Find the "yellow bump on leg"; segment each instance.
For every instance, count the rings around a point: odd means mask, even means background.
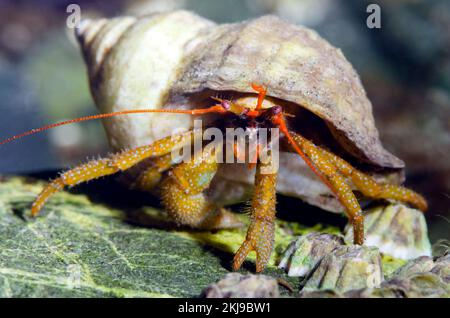
[[[111,160],[107,158],[104,159],[96,160],[88,162],[85,164],[76,167],[72,169],[61,174],[60,177],[61,180],[65,186],[72,186],[91,180],[104,176],[116,173],[120,169],[112,164]]]
[[[259,272],[263,271],[267,264],[273,249],[274,241],[274,233],[275,227],[274,223],[276,210],[276,183],[277,173],[263,174],[261,171],[264,165],[260,162],[258,162],[251,208],[251,223],[247,232],[246,239],[236,253],[233,262],[233,269],[238,270],[241,266],[247,256],[251,251],[255,251],[257,256],[256,263],[256,271]]]
[[[170,171],[168,176],[162,181],[161,188],[161,193],[162,201],[170,217],[176,221],[179,225],[186,225],[195,228],[208,230],[240,227],[242,224],[232,213],[220,207],[209,201],[205,193],[217,171],[218,166],[217,162],[213,160],[209,160],[213,154],[204,154],[202,157],[179,164]]]
[[[333,162],[342,174],[350,178],[357,189],[365,196],[376,199],[391,199],[409,203],[423,211],[427,210],[427,202],[421,195],[411,190],[401,186],[389,184],[381,184],[368,175],[351,166],[351,165],[341,158],[332,153],[327,151],[323,148],[317,147],[324,157]]]
[[[333,191],[343,206],[354,228],[354,243],[357,244],[362,245],[364,241],[364,219],[360,205],[344,177],[340,174],[334,163],[327,158],[317,146],[300,135],[293,132],[291,132],[292,137],[298,145],[310,159],[321,173],[328,181]]]
[[[161,156],[170,153],[174,147],[178,147],[191,142],[194,137],[195,131],[190,131],[176,136],[171,136],[161,139],[150,145],[139,147],[116,154],[111,158],[107,158],[98,160],[94,160],[62,173],[60,177],[49,183],[38,196],[32,206],[31,212],[33,216],[36,216],[42,208],[45,202],[53,195],[64,188],[64,186],[73,186],[77,184],[115,173],[122,170],[125,170],[145,159],[154,156]]]
[[[51,196],[60,191],[66,186],[73,186],[83,182],[114,173],[118,171],[118,168],[110,165],[110,159],[101,159],[99,160],[91,161],[67,171],[61,174],[60,177],[50,182],[37,197],[32,206],[31,211],[32,216],[36,216]]]
[[[182,147],[183,145],[190,144],[195,137],[196,131],[190,131],[188,132],[173,136],[169,136],[156,141],[150,145],[143,146],[139,147],[116,154],[111,158],[111,164],[117,167],[121,170],[125,170],[135,165],[139,162],[147,158],[152,157],[162,156],[167,154],[178,147]]]

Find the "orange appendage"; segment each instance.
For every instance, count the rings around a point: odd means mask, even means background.
[[[240,221],[231,213],[219,207],[209,200],[207,196],[204,192],[209,186],[211,181],[217,172],[218,164],[212,160],[214,154],[202,153],[206,156],[198,157],[198,161],[194,160],[182,163],[173,168],[167,177],[162,181],[161,188],[161,196],[163,204],[168,213],[171,218],[181,225],[185,225],[200,229],[205,229],[210,230],[215,229],[234,228],[242,225]]]
[[[161,182],[161,196],[162,202],[169,216],[180,225],[185,225],[197,228],[200,228],[206,217],[213,214],[217,208],[207,200],[206,196],[202,193],[192,195],[187,193],[174,176],[170,176]]]
[[[343,205],[348,216],[354,227],[354,244],[363,244],[364,240],[364,219],[360,205],[351,188],[344,177],[339,172],[337,168],[323,153],[321,149],[303,137],[295,133],[291,132],[292,137],[297,144],[304,152],[314,164],[328,182],[339,201]]]
[[[172,154],[169,153],[165,155],[151,159],[150,165],[144,171],[140,172],[135,181],[132,185],[133,188],[138,189],[145,191],[152,191],[162,179],[163,173],[167,170],[174,164],[172,160]]]
[[[64,184],[62,180],[60,179],[56,179],[49,183],[42,191],[34,202],[32,206],[31,211],[32,216],[36,216],[44,205],[52,195],[60,191],[64,188]]]
[[[236,253],[233,260],[233,270],[236,271],[240,268],[250,252],[255,251],[256,253],[256,272],[262,272],[269,262],[272,251],[273,250],[275,226],[274,220],[269,221],[254,219],[252,217],[252,220],[248,230],[247,235],[245,240]]]
[[[387,184],[382,184],[384,185],[380,185],[381,189],[380,194],[376,197],[380,198],[389,199],[410,203],[422,211],[426,211],[428,207],[427,202],[424,197],[417,193],[409,189],[399,186]]]
[[[113,165],[110,159],[103,159],[99,160],[91,161],[87,163],[77,167],[62,174],[60,178],[64,183],[64,185],[72,186],[110,174],[116,173],[119,169]]]
[[[60,177],[54,180],[47,185],[38,196],[34,203],[33,203],[31,212],[32,216],[36,216],[42,208],[45,203],[51,196],[60,191],[66,186],[73,186],[83,182],[114,173],[118,171],[117,167],[112,167],[109,159],[100,159],[102,160],[88,162],[88,163],[62,173]]]
[[[109,158],[91,161],[75,168],[62,173],[60,177],[47,185],[38,197],[32,208],[32,215],[37,215],[45,202],[54,194],[64,188],[64,186],[73,186],[77,184],[115,173],[119,171],[128,169],[145,159],[154,156],[161,156],[170,153],[173,148],[180,146],[186,143],[190,143],[196,131],[190,131],[186,133],[171,137],[171,136],[161,139],[150,145],[144,146],[129,150],[116,154]]]
[[[252,199],[251,212],[251,223],[247,232],[246,239],[236,253],[233,262],[233,269],[238,270],[241,266],[247,256],[251,251],[255,251],[257,256],[256,263],[256,271],[259,272],[263,271],[267,264],[273,249],[274,241],[274,233],[275,227],[274,223],[276,210],[276,184],[277,174],[264,174],[260,173],[262,163],[258,163],[255,179],[255,185],[254,194]]]
[[[262,104],[267,93],[267,89],[264,86],[253,83],[252,82],[251,86],[259,95],[258,94],[258,99],[257,103],[256,110],[261,110],[262,108]]]
[[[355,187],[363,194],[368,197],[376,199],[391,199],[400,201],[410,203],[422,210],[426,210],[427,206],[426,200],[422,196],[411,190],[400,186],[388,184],[381,184],[377,182],[371,177],[353,167],[344,160],[322,148],[316,146],[311,142],[296,133],[291,132],[292,138],[309,158],[317,168],[326,178],[337,197],[345,209],[354,227],[354,240],[356,244],[362,244],[364,239],[364,229],[363,225],[364,221],[360,206],[348,182],[344,177],[350,178]]]
[[[334,154],[329,152],[322,148],[318,147],[322,154],[324,156],[334,163],[340,172],[351,179],[356,188],[365,196],[376,199],[390,199],[410,203],[424,212],[427,208],[427,203],[424,197],[414,191],[401,186],[389,184],[380,184],[368,175],[358,170],[345,161]]]
[[[27,131],[10,137],[4,140],[0,141],[0,146],[22,138],[28,136],[32,135],[48,130],[62,126],[82,122],[108,118],[119,116],[136,114],[159,113],[186,114],[189,115],[202,115],[206,114],[215,113],[222,114],[228,111],[221,105],[215,105],[209,108],[201,109],[193,109],[189,110],[179,109],[136,109],[126,110],[108,113],[86,116],[64,121],[44,126]]]
[[[288,130],[284,116],[280,113],[278,116],[274,116],[273,123],[279,127],[280,131],[284,134],[288,141],[295,151],[303,160],[315,175],[318,176],[321,181],[335,194],[335,189],[316,167],[311,161],[310,159],[299,146],[296,140],[292,137],[296,134]]]

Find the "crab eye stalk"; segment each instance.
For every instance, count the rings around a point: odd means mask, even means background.
[[[221,106],[224,110],[228,111],[232,108],[231,107],[232,104],[230,100],[222,99],[217,97],[211,96],[211,100],[212,99],[218,102],[219,103],[215,105],[217,106]]]
[[[231,109],[231,105],[230,101],[226,100],[222,100],[221,102],[221,106],[226,110],[230,110]]]
[[[271,111],[272,115],[276,115],[282,113],[282,107],[278,105],[276,105],[270,108],[270,113]]]

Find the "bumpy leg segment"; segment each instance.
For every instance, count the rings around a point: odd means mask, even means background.
[[[136,180],[133,184],[132,187],[137,189],[150,192],[159,184],[162,179],[164,172],[174,165],[172,158],[172,154],[171,153],[152,159],[149,166],[143,171],[139,174]]]
[[[170,136],[157,141],[150,145],[144,146],[129,150],[116,154],[109,158],[91,161],[63,173],[59,177],[48,184],[39,195],[33,204],[31,211],[33,216],[37,215],[45,203],[52,195],[61,190],[66,186],[73,186],[91,180],[125,170],[147,158],[155,156],[161,156],[170,153],[175,148],[191,142],[194,137],[194,131],[185,133],[174,136]]]
[[[322,148],[317,147],[323,156],[335,164],[338,170],[345,176],[350,178],[357,189],[365,196],[376,199],[391,199],[409,203],[423,211],[427,210],[427,202],[421,195],[411,190],[404,187],[390,184],[380,184],[371,177],[353,167],[344,160],[330,152],[329,152]]]
[[[242,226],[242,223],[238,220],[234,214],[220,207],[209,201],[205,193],[218,169],[218,164],[212,152],[205,152],[194,160],[179,164],[171,170],[168,177],[161,183],[161,195],[163,203],[168,213],[177,223],[199,229],[204,229],[208,230],[215,229],[234,228]]]
[[[357,244],[362,245],[364,241],[364,219],[360,205],[345,179],[339,172],[333,162],[323,155],[322,151],[311,142],[304,138],[300,135],[293,132],[290,132],[294,140],[303,151],[314,164],[319,172],[325,177],[338,199],[344,207],[349,219],[353,226],[354,232],[354,243]]]
[[[251,207],[251,223],[248,230],[247,235],[245,240],[235,255],[233,262],[233,269],[238,270],[241,266],[247,256],[251,251],[255,251],[257,256],[256,263],[256,271],[259,272],[263,271],[268,262],[273,249],[274,239],[274,231],[275,227],[274,223],[276,210],[276,185],[277,173],[262,173],[262,170],[265,165],[258,161],[256,173],[254,192]]]

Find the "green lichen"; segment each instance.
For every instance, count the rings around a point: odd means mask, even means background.
[[[384,254],[381,254],[381,257],[383,269],[383,273],[386,278],[387,278],[391,277],[394,272],[407,263],[407,261],[405,260],[394,258],[392,256]]]

